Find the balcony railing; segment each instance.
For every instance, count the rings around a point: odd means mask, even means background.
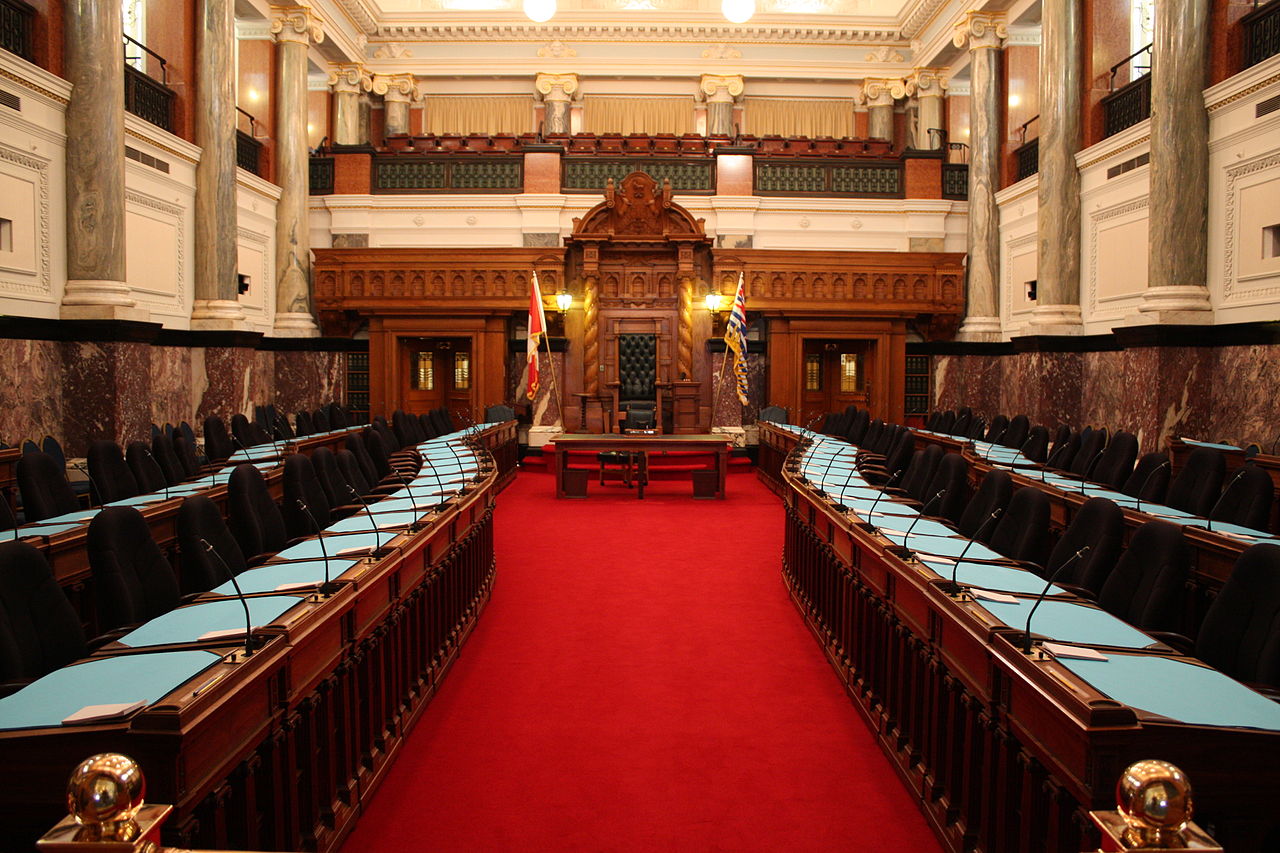
[[[1256,8],[1240,20],[1244,33],[1245,53],[1245,67],[1251,67],[1280,52],[1280,0],[1274,0]]]
[[[660,184],[668,179],[674,192],[693,194],[709,194],[715,191],[715,173],[714,162],[710,157],[661,158],[636,156],[619,158],[588,156],[566,156],[563,160],[562,191],[568,193],[588,193],[597,194],[603,192],[610,178],[618,183],[633,171],[643,171]]]
[[[1024,144],[1014,151],[1014,155],[1016,159],[1016,173],[1015,180],[1020,181],[1038,173],[1039,160],[1038,155],[1038,137]]]
[[[1111,93],[1104,97],[1101,102],[1104,110],[1104,136],[1109,137],[1148,118],[1150,114],[1151,88],[1150,70],[1152,45],[1149,44],[1112,66],[1110,70]],[[1115,88],[1117,76],[1127,66],[1130,72],[1130,82],[1118,89]],[[1145,57],[1145,64],[1137,61],[1141,57]]]
[[[334,158],[326,156],[312,156],[309,162],[309,191],[311,195],[323,195],[332,194],[334,190]]]
[[[172,113],[175,93],[167,87],[167,63],[165,59],[139,42],[126,35],[123,38],[125,58],[125,110],[169,132],[173,131]],[[148,57],[158,65],[160,76],[158,81],[130,63],[139,62],[149,65]],[[136,49],[142,53],[132,53]]]
[[[263,146],[257,138],[255,117],[237,106],[238,120],[242,118],[248,121],[248,132],[238,127],[236,134],[236,145],[237,165],[241,168],[261,177],[261,153]]]
[[[28,61],[33,61],[32,36],[36,10],[21,0],[0,0],[0,47]]]
[[[945,163],[942,167],[942,192],[943,198],[957,200],[968,200],[968,165],[962,164]]]
[[[755,191],[759,195],[902,198],[903,194],[903,161],[849,164],[805,161],[782,161],[757,159],[755,163]]]
[[[520,192],[523,186],[523,156],[497,155],[464,157],[460,156],[373,158],[371,192],[378,193]]]

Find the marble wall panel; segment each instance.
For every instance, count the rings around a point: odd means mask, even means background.
[[[745,406],[741,404],[734,389],[732,374],[732,353],[708,353],[711,386],[709,392],[712,403],[712,426],[718,427],[751,425],[756,422],[760,410],[768,405],[768,382],[767,359],[763,353],[748,353],[747,360],[748,390],[748,402]],[[800,418],[797,412],[788,412],[788,418],[794,423]],[[728,364],[729,375],[721,377],[722,365]]]
[[[276,401],[275,370],[277,353],[269,351],[254,351],[246,380],[245,415],[252,417],[253,406]]]
[[[239,413],[252,415],[252,403],[264,401],[252,399],[249,395],[250,382],[255,362],[255,352],[249,349],[230,347],[209,347],[204,350],[203,367],[203,392],[197,405],[196,418],[201,423],[209,416],[217,416],[228,422],[232,415]]]
[[[150,349],[151,377],[151,422],[160,425],[171,423],[176,425],[185,420],[192,424],[195,410],[191,383],[193,352],[189,347],[156,347]]]
[[[274,393],[272,397],[278,410],[291,414],[304,409],[313,410],[328,403],[345,400],[346,374],[346,354],[327,352],[275,352],[274,357]]]
[[[1276,393],[1277,379],[1280,375],[1280,346],[1236,346],[1217,349],[1212,372],[1211,384],[1212,404],[1205,438],[1217,441],[1224,441],[1242,446],[1257,442],[1267,454],[1279,448],[1277,441],[1280,431],[1280,394]]]
[[[1000,412],[1002,405],[1001,388],[1005,357],[976,355],[972,356],[935,356],[933,361],[935,408],[956,409],[965,406],[984,414]]]
[[[39,441],[46,433],[62,439],[63,401],[61,391],[61,344],[52,341],[0,339],[0,374],[7,380],[0,384],[0,439],[16,448],[27,438]]]

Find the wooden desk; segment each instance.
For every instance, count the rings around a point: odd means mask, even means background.
[[[700,451],[715,454],[717,479],[715,497],[724,499],[729,450],[733,439],[722,435],[590,435],[565,433],[551,439],[555,447],[556,498],[585,497],[585,492],[581,495],[570,495],[565,488],[570,453],[626,452],[641,454],[642,460],[641,467],[640,496],[643,496],[643,484],[650,457],[676,452]]]
[[[992,619],[978,602],[955,599],[944,593],[939,578],[783,469],[787,524],[782,573],[794,602],[889,759],[947,850],[955,851],[1076,853],[1098,844],[1085,814],[1088,809],[1111,807],[1116,779],[1129,762],[1156,757],[1177,763],[1195,784],[1197,818],[1214,827],[1215,836],[1227,849],[1256,850],[1264,837],[1280,828],[1280,820],[1269,805],[1280,792],[1273,756],[1280,753],[1280,731],[1187,724],[1109,699],[1058,660],[1024,656],[1016,644],[1018,633]],[[1108,652],[1188,663],[1157,648],[1153,651]]]
[[[233,643],[210,644],[221,659],[126,720],[81,726],[0,730],[0,753],[6,772],[0,774],[0,848],[29,850],[35,838],[65,813],[65,782],[69,771],[89,754],[118,750],[138,760],[147,776],[149,798],[175,805],[175,816],[166,827],[165,843],[183,848],[333,850],[342,843],[457,656],[490,596],[495,570],[492,535],[492,512],[501,474],[495,470],[416,533],[402,532],[377,558],[363,561],[339,578],[339,591],[327,598],[312,594],[266,629],[270,641],[247,659]]]

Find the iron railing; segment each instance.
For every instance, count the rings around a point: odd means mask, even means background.
[[[1109,82],[1111,92],[1101,100],[1104,112],[1104,136],[1109,137],[1150,117],[1151,85],[1150,73],[1152,44],[1148,44],[1111,67]],[[1116,81],[1118,73],[1126,67],[1131,67],[1130,81],[1117,90]],[[1145,65],[1134,61],[1145,54],[1146,58]]]
[[[942,192],[943,198],[957,200],[968,200],[968,175],[969,167],[965,164],[944,163],[942,167]]]
[[[125,110],[169,132],[173,132],[173,103],[176,95],[167,85],[167,61],[157,53],[129,36],[123,35],[123,46],[125,57]],[[143,57],[129,55],[129,47],[137,47],[145,55],[157,61],[160,71],[160,80],[156,79],[129,63]]]
[[[643,171],[660,184],[665,180],[669,180],[673,191],[690,194],[709,194],[715,191],[715,174],[714,161],[709,158],[666,158],[644,157],[609,158],[594,156],[579,157],[567,156],[562,159],[563,167],[561,184],[563,193],[602,193],[611,177],[617,185],[632,171]]]
[[[1021,145],[1014,153],[1016,160],[1016,180],[1020,181],[1038,173],[1039,158],[1038,153],[1038,145],[1039,141],[1037,137]]]
[[[256,118],[246,111],[237,106],[235,111],[248,120],[249,129],[247,132],[238,128],[236,132],[236,149],[237,165],[241,168],[261,177],[261,153],[264,145],[257,139]]]
[[[398,155],[387,157],[373,157],[371,187],[373,193],[494,192],[509,193],[522,191],[523,185],[523,157],[519,155],[416,157]]]
[[[860,197],[876,197],[903,198],[903,161],[856,163],[852,164],[805,161],[789,161],[756,159],[754,173],[756,195]]]
[[[311,195],[323,195],[332,194],[334,190],[334,158],[326,156],[312,156],[309,162],[309,191]]]
[[[1255,6],[1254,10],[1239,20],[1243,29],[1245,49],[1245,67],[1251,67],[1280,52],[1280,0],[1273,0],[1261,6]]]
[[[0,0],[0,48],[8,51],[28,61],[33,61],[32,36],[36,12],[34,8],[21,0]]]

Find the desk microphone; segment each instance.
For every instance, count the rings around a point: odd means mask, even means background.
[[[451,490],[446,489],[443,481],[435,466],[430,459],[420,456],[420,466],[425,465],[435,481],[441,500],[436,509],[442,509],[453,494],[465,494],[465,480],[459,484],[458,488]]]
[[[945,496],[947,489],[943,488],[938,491],[922,508],[920,512],[908,528],[906,532],[906,537],[909,538],[914,528],[919,521],[926,516],[931,507]]]
[[[1091,550],[1091,546],[1085,545],[1066,560],[1051,574],[1043,589],[1037,597],[1028,615],[1024,632],[1022,650],[1024,654],[1030,655],[1032,651],[1032,645],[1031,622],[1037,608],[1047,595],[1050,588],[1056,579],[1063,573],[1065,569],[1073,565]]]
[[[952,576],[948,585],[943,588],[947,595],[955,595],[962,589],[957,580],[959,566],[963,561],[968,551],[977,539],[982,536],[987,527],[999,519],[1003,512],[1002,508],[997,508],[990,515],[978,528],[968,541],[953,565]]]
[[[1136,502],[1135,511],[1141,512],[1142,497],[1145,492],[1147,486],[1155,474],[1162,469],[1171,465],[1171,461],[1166,459],[1148,474],[1143,483],[1136,496]]]
[[[90,485],[93,492],[97,497],[99,506],[104,504],[104,496],[102,491],[98,486],[96,482],[92,477],[86,465],[72,461],[71,463],[72,467],[84,474]]]
[[[887,487],[888,489],[896,478],[902,474],[905,469],[900,469],[886,482],[877,495],[867,512],[868,522],[871,526],[873,530],[878,530],[878,525],[871,521],[870,519],[876,507],[880,501],[885,496]]]
[[[1230,489],[1246,472],[1246,467],[1242,466],[1236,474],[1223,490],[1219,497],[1208,514],[1207,523],[1208,530],[1212,531],[1213,517],[1216,512],[1219,508]]]
[[[305,513],[312,523],[316,530],[322,553],[324,568],[324,581],[320,588],[320,592],[326,597],[333,594],[335,587],[330,577],[329,557],[327,553],[323,531],[308,505],[302,498],[297,498],[296,503]],[[377,543],[376,529],[373,534]]]
[[[409,483],[396,468],[391,468],[391,473],[396,479],[405,489],[409,496],[415,511],[420,508],[432,509],[425,504],[420,506],[418,500],[413,491]],[[433,508],[438,509],[444,506],[445,501],[441,501]],[[434,468],[428,468],[439,483],[439,478],[435,474]],[[443,485],[440,486],[443,493]]]
[[[213,556],[226,573],[231,581],[244,611],[246,623],[245,638],[245,657],[252,655],[257,645],[253,636],[253,627],[250,612],[245,595],[239,585],[235,574],[229,568],[218,552],[207,540],[202,537],[198,540],[209,554]]]
[[[163,470],[160,466],[158,460],[157,461],[149,448],[141,447],[141,451],[146,454],[147,457],[156,463],[157,468],[161,470],[162,479],[164,477]],[[163,496],[166,501],[169,497],[168,492],[169,486],[166,478],[165,484],[161,489]]]
[[[363,508],[370,521],[372,531],[376,534],[378,527],[377,522],[368,504],[355,488],[348,484],[344,484],[349,494],[355,498]]]

